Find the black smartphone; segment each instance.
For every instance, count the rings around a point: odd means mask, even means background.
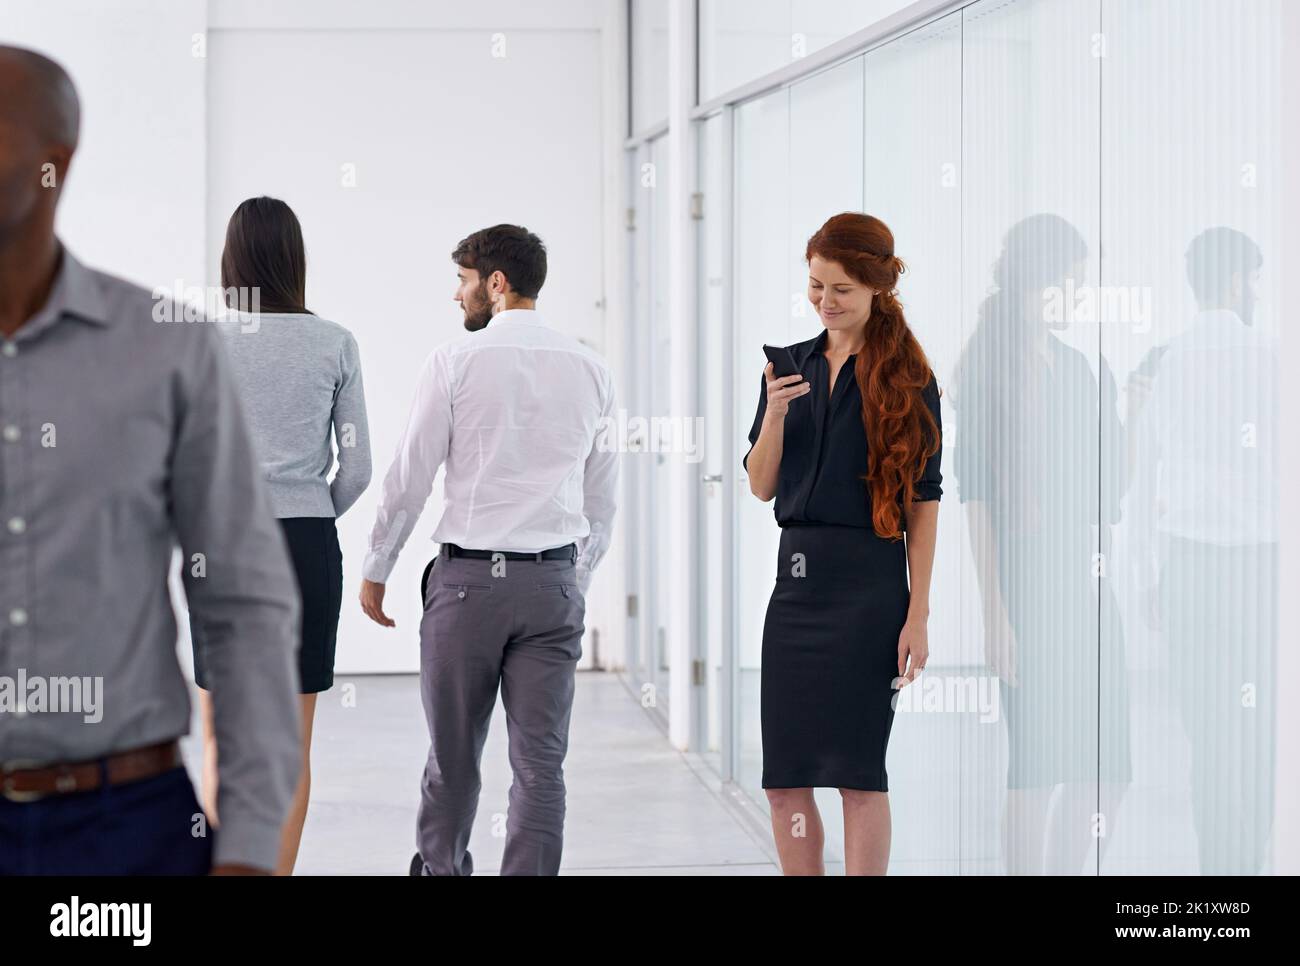
[[[767,358],[773,365],[774,378],[800,374],[800,370],[788,348],[764,344],[763,350]]]

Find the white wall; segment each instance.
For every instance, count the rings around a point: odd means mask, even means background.
[[[340,523],[346,581],[337,666],[339,673],[417,670],[418,582],[441,510],[440,482],[389,584],[395,633],[365,620],[354,601],[378,488],[407,416],[417,366],[433,345],[464,333],[452,295],[454,272],[449,251],[468,232],[501,221],[520,222],[541,235],[550,249],[549,277],[538,306],[560,328],[607,354],[618,380],[622,364],[620,344],[606,341],[608,285],[618,283],[617,260],[608,258],[610,223],[619,233],[618,148],[626,129],[624,6],[619,0],[453,2],[290,0],[269,4],[232,0],[133,0],[108,5],[87,0],[0,0],[0,41],[33,47],[58,59],[72,73],[83,102],[83,137],[60,212],[59,233],[83,260],[146,285],[216,285],[226,218],[240,200],[254,194],[274,194],[293,204],[303,223],[308,253],[308,305],[352,329],[360,343],[371,427],[376,483]],[[588,594],[586,664],[599,634],[602,664],[621,662],[622,536],[616,539]],[[342,164],[356,164],[356,188],[342,187]]]
[[[206,16],[204,0],[140,0],[111,4],[88,0],[0,0],[0,42],[35,48],[61,62],[76,83],[82,106],[81,142],[70,171],[58,218],[58,232],[82,260],[146,285],[171,285],[176,278],[200,279],[203,265],[204,175],[204,85],[206,62],[193,54],[194,36],[204,32]]]
[[[209,277],[216,279],[226,217],[243,198],[264,192],[287,200],[302,220],[309,255],[308,304],[316,313],[350,327],[361,348],[377,480],[338,525],[349,571],[339,635],[339,671],[418,669],[419,579],[436,548],[429,537],[442,511],[441,481],[391,577],[387,611],[399,625],[396,633],[376,627],[355,605],[357,569],[374,518],[381,478],[398,445],[423,359],[431,347],[464,334],[463,317],[453,298],[456,268],[449,255],[457,240],[479,228],[505,221],[527,225],[549,244],[549,274],[538,307],[555,327],[602,349],[600,212],[599,31],[563,28],[497,32],[487,29],[221,29],[212,33],[208,123],[210,135],[208,233]]]

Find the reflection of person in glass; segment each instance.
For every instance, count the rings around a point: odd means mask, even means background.
[[[1111,583],[1103,574],[1125,469],[1114,379],[1102,358],[1097,380],[1087,357],[1050,332],[1070,324],[1045,321],[1045,299],[1054,287],[1082,277],[1088,247],[1076,228],[1058,216],[1038,213],[1011,227],[994,270],[994,288],[980,306],[976,327],[958,364],[952,391],[958,431],[953,453],[959,500],[965,507],[982,605],[986,660],[998,675],[1008,738],[1007,796],[1003,818],[1003,852],[1008,874],[1079,874],[1096,837],[1098,869],[1113,831],[1113,818],[1131,775],[1123,632]]]
[[[1130,392],[1141,414],[1130,418],[1132,450],[1139,466],[1135,491],[1136,540],[1159,579],[1148,584],[1148,624],[1164,635],[1169,655],[1169,685],[1190,745],[1191,807],[1202,875],[1256,874],[1263,871],[1272,821],[1275,739],[1275,664],[1278,562],[1277,377],[1275,345],[1254,323],[1255,285],[1262,259],[1259,247],[1243,233],[1219,226],[1197,235],[1186,252],[1187,275],[1199,309],[1186,331],[1150,353],[1130,381]]]
[[[815,787],[838,787],[843,799],[846,874],[884,874],[888,866],[890,823],[885,760],[897,689],[913,680],[928,660],[927,617],[941,484],[941,433],[938,386],[924,352],[908,327],[894,289],[904,264],[895,256],[892,232],[878,219],[856,212],[833,216],[808,242],[809,298],[824,328],[817,337],[788,347],[800,373],[778,379],[770,362],[764,373],[745,466],[755,496],[772,501],[781,533],[776,581],[766,614],[762,647],[761,706],[763,774],[781,866],[785,874],[822,874],[823,829],[814,798]]]

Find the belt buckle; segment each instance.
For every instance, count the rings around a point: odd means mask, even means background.
[[[13,780],[12,775],[6,774],[0,786],[0,796],[11,802],[18,803],[25,803],[35,801],[45,797],[46,793],[35,791],[22,791],[14,789],[11,784]],[[20,759],[13,759],[0,763],[0,774],[45,767],[45,763],[36,760]]]

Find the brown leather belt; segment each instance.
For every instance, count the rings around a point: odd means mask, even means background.
[[[182,759],[178,740],[174,739],[109,755],[102,759],[72,763],[42,765],[20,761],[0,762],[0,795],[12,802],[29,802],[53,795],[93,790],[102,786],[105,772],[109,785],[118,785],[155,777],[181,765]]]

